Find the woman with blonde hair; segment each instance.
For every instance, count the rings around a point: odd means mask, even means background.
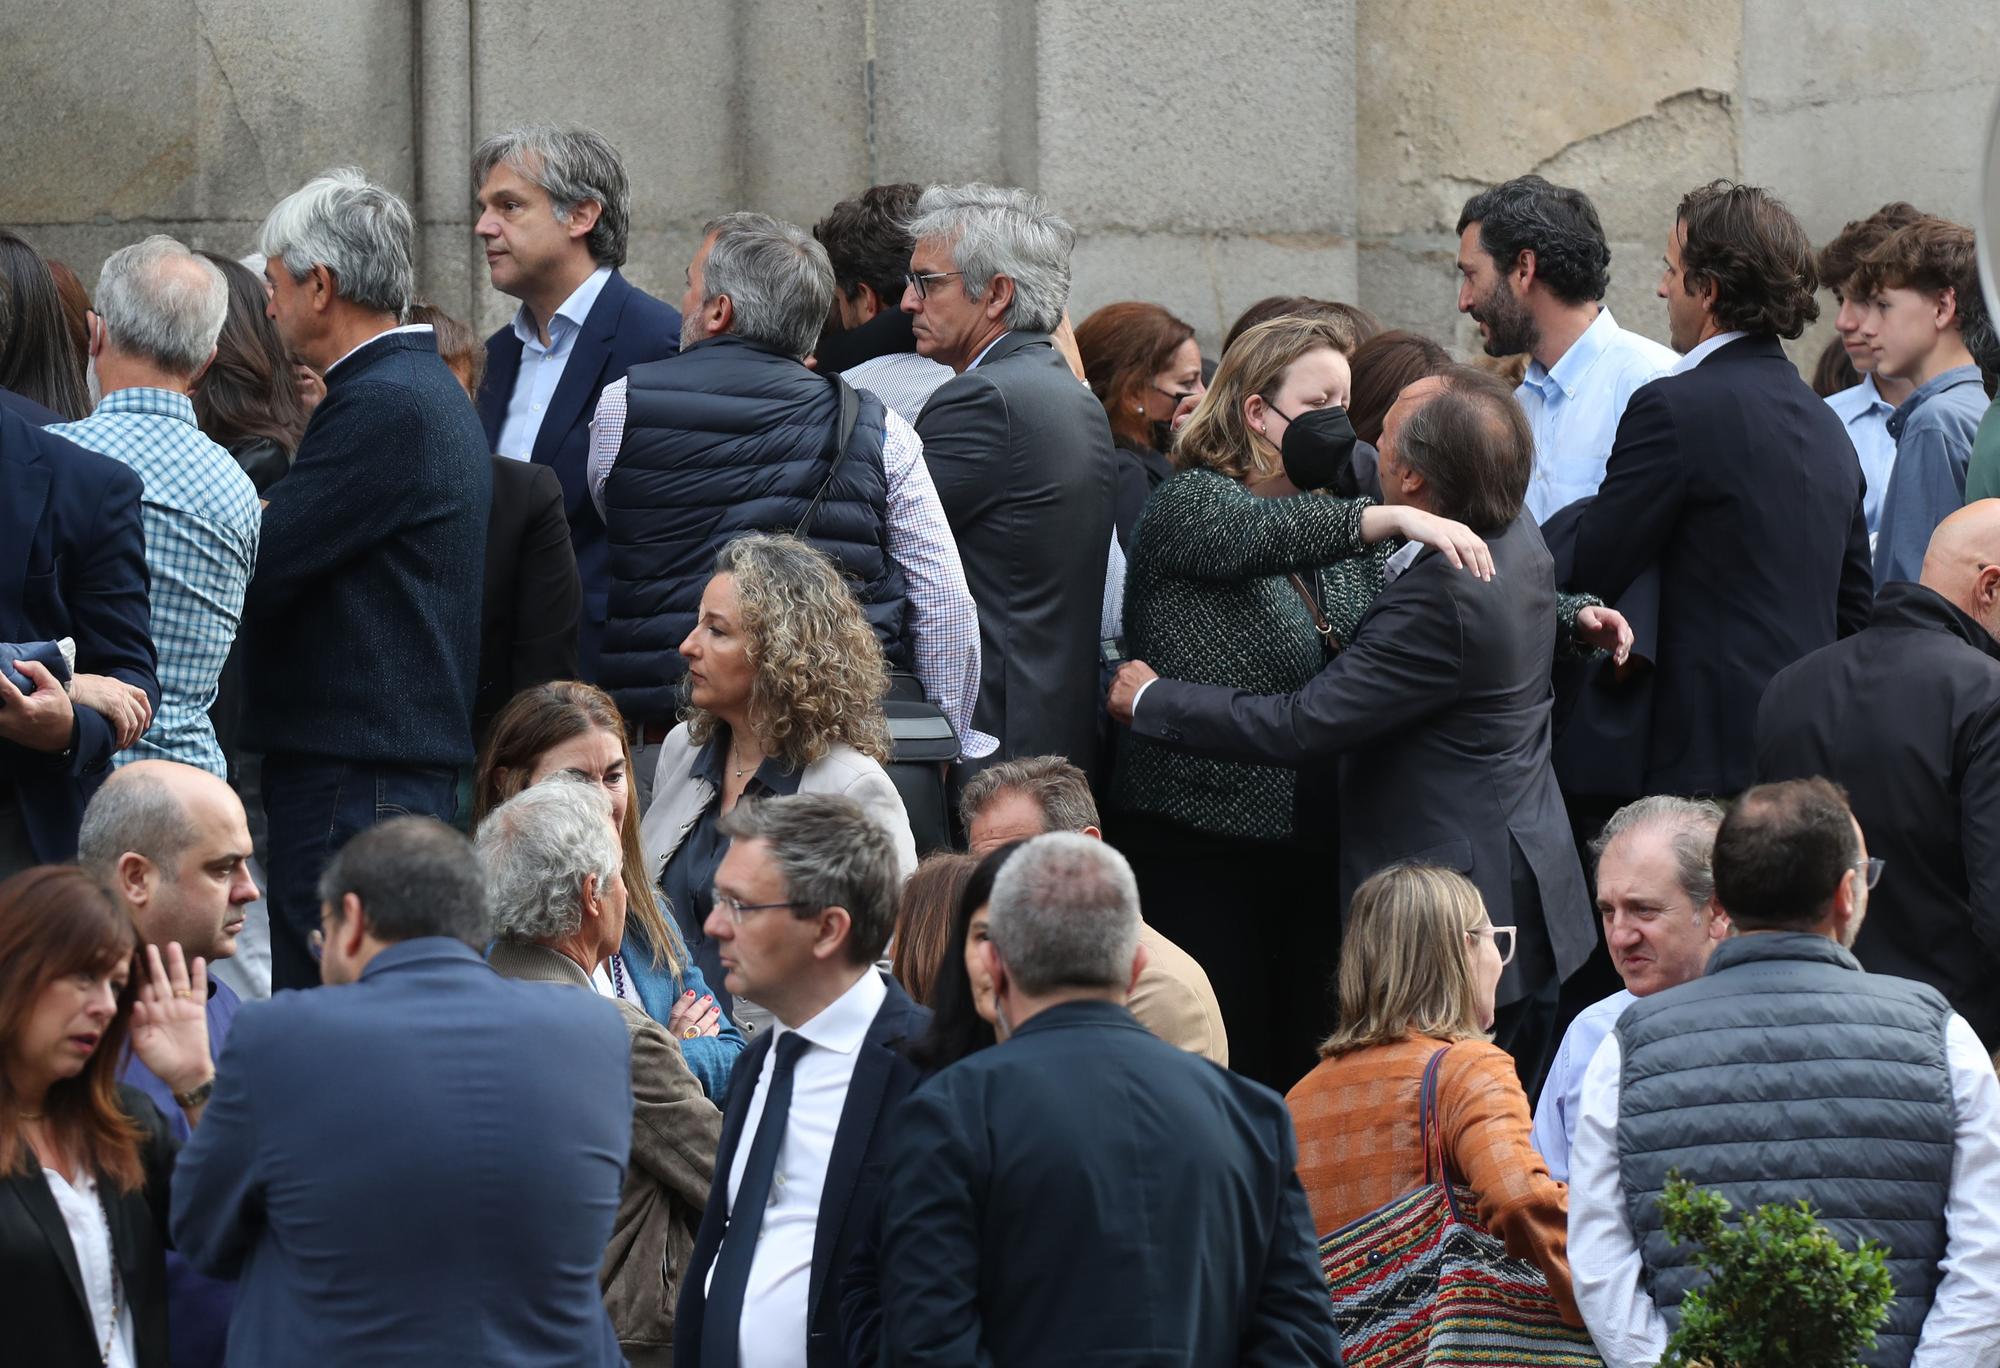
[[[1321,1046],[1322,1061],[1286,1095],[1300,1144],[1298,1169],[1319,1234],[1330,1234],[1426,1184],[1426,1150],[1420,1112],[1424,1076],[1433,1056],[1440,1055],[1436,1088],[1437,1120],[1448,1177],[1473,1191],[1480,1222],[1504,1243],[1510,1255],[1538,1265],[1564,1321],[1579,1326],[1566,1251],[1567,1193],[1532,1147],[1530,1108],[1511,1057],[1488,1041],[1501,971],[1513,951],[1515,927],[1493,925],[1475,887],[1457,872],[1424,865],[1400,865],[1376,873],[1357,889],[1347,917],[1338,978],[1341,1025]]]
[[[641,823],[646,867],[656,878],[682,932],[727,1013],[732,1010],[715,944],[702,929],[712,907],[713,879],[729,844],[717,829],[717,820],[746,796],[838,792],[854,799],[887,831],[895,845],[903,878],[917,865],[914,839],[900,796],[882,766],[891,750],[881,701],[889,683],[882,651],[852,592],[826,555],[793,536],[760,534],[740,537],[724,547],[702,596],[697,623],[678,648],[686,666],[683,718],[660,746],[651,803]]]

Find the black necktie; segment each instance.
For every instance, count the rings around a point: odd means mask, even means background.
[[[747,1284],[766,1209],[769,1203],[777,1158],[788,1123],[796,1061],[810,1043],[789,1030],[775,1039],[772,1075],[758,1127],[715,1261],[707,1295],[701,1339],[703,1368],[735,1368],[739,1361],[739,1333]]]

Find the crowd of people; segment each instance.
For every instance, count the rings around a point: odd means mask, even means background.
[[[357,170],[321,174],[276,205],[240,261],[151,235],[81,275],[0,231],[0,1205],[0,1298],[11,1352],[36,1365],[509,1364],[833,1368],[848,1364],[1403,1364],[1474,1315],[1485,1363],[1655,1365],[1703,1272],[1664,1231],[1661,1195],[1677,1173],[1747,1206],[1805,1199],[1842,1243],[1882,1245],[1895,1292],[1866,1364],[2000,1366],[2000,408],[1989,404],[2000,359],[1966,228],[1897,202],[1817,247],[1772,192],[1722,181],[1693,188],[1659,226],[1667,347],[1612,319],[1606,235],[1588,196],[1529,174],[1472,195],[1458,221],[1458,300],[1483,342],[1472,362],[1350,304],[1299,293],[1258,301],[1209,357],[1191,325],[1142,300],[1070,318],[1071,227],[1036,194],[993,185],[873,185],[807,228],[748,211],[706,223],[676,306],[624,278],[632,199],[618,151],[591,130],[532,125],[489,137],[469,167],[491,286],[518,306],[488,339],[416,293],[409,207]],[[1828,290],[1837,332],[1808,383],[1783,349],[1817,318]],[[1426,1219],[1491,1276],[1444,1296]]]

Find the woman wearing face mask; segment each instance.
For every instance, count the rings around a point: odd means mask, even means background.
[[[1172,419],[1180,403],[1206,393],[1201,355],[1192,327],[1157,305],[1122,301],[1097,309],[1075,331],[1088,383],[1104,407],[1118,454],[1114,525],[1120,547],[1129,554],[1132,531],[1150,494],[1174,472],[1167,454],[1173,444]]]

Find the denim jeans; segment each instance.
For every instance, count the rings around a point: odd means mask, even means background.
[[[273,990],[315,987],[321,982],[318,962],[310,951],[308,937],[320,925],[318,882],[328,863],[351,837],[385,819],[405,815],[429,816],[450,823],[457,808],[457,774],[455,768],[345,762],[306,756],[272,754],[265,757],[262,775],[263,801],[268,826],[269,872],[267,895],[270,915]]]

